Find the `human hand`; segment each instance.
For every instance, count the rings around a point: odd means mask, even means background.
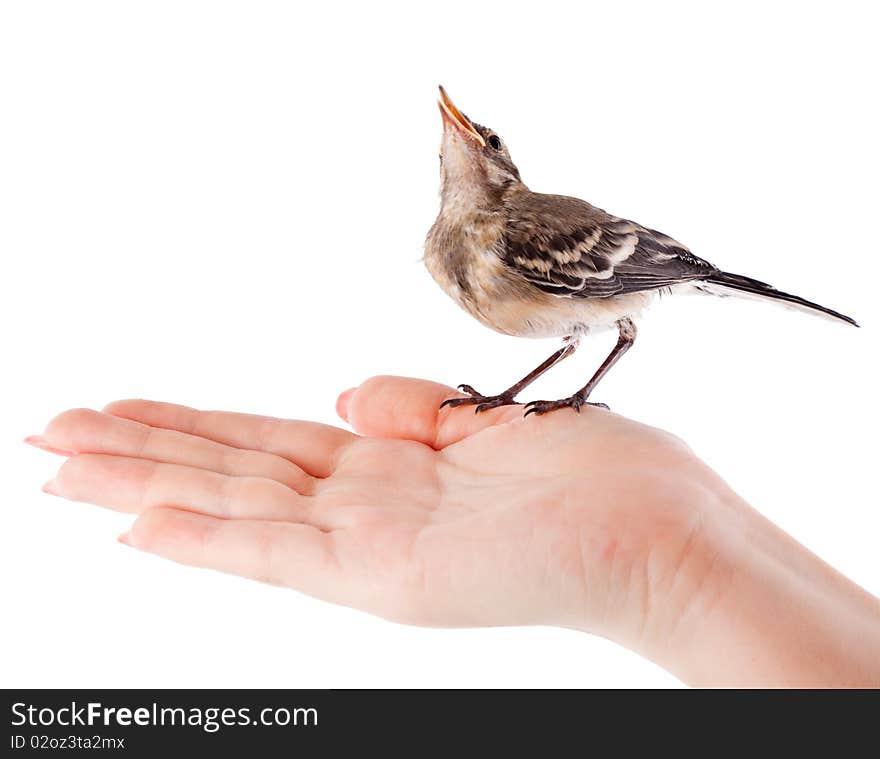
[[[594,408],[523,419],[521,407],[503,407],[477,415],[467,410],[437,409],[453,389],[425,381],[380,376],[341,396],[337,410],[360,434],[314,423],[191,409],[146,401],[117,401],[101,412],[74,409],[54,418],[37,444],[70,455],[46,490],[60,496],[139,514],[124,542],[167,558],[294,588],[328,601],[349,605],[401,622],[437,626],[550,624],[574,627],[609,637],[698,682],[703,666],[687,656],[698,630],[713,629],[739,562],[749,549],[747,536],[760,521],[684,444],[666,433]]]

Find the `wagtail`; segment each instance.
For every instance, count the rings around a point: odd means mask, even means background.
[[[439,106],[443,122],[441,153],[441,208],[425,242],[425,262],[433,278],[454,301],[485,325],[503,334],[532,337],[564,337],[563,346],[526,376],[498,395],[483,395],[467,384],[458,386],[469,397],[448,399],[443,406],[476,405],[475,412],[516,403],[516,396],[542,374],[575,351],[582,337],[593,330],[617,326],[618,343],[585,386],[569,397],[554,401],[534,401],[526,405],[525,415],[569,407],[579,411],[588,401],[594,388],[633,343],[636,335],[634,319],[657,294],[695,290],[717,294],[737,293],[777,300],[858,326],[852,318],[748,277],[725,272],[695,255],[671,237],[595,207],[577,198],[533,192],[524,184],[505,143],[497,133],[466,118],[440,86]]]

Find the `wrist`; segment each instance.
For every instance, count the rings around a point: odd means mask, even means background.
[[[686,558],[669,584],[670,593],[654,606],[638,643],[643,653],[689,684],[707,686],[848,687],[879,686],[880,676],[880,601],[841,575],[745,503],[722,482],[701,514],[700,527]]]

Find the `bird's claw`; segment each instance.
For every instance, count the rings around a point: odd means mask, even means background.
[[[565,408],[573,408],[578,414],[583,406],[591,406],[604,409],[609,411],[609,406],[603,403],[590,402],[576,394],[567,398],[554,401],[547,401],[543,400],[533,401],[526,404],[525,417],[533,413],[539,416],[558,409]]]
[[[483,412],[490,409],[508,405],[517,405],[517,403],[512,396],[502,394],[502,395],[487,398],[476,406],[474,410],[475,414]]]
[[[463,384],[458,386],[459,390],[468,394],[469,397],[463,398],[453,398],[445,400],[439,408],[449,407],[453,408],[465,405],[475,405],[475,414],[494,408],[507,405],[517,405],[517,403],[512,395],[505,393],[493,396],[485,396],[481,394],[468,384]]]

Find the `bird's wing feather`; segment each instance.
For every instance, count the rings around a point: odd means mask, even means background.
[[[506,239],[502,255],[504,262],[521,276],[545,292],[565,297],[602,297],[663,288],[683,282],[704,279],[715,271],[715,267],[692,254],[687,248],[666,235],[621,218],[615,217],[576,198],[527,193],[509,209]]]

